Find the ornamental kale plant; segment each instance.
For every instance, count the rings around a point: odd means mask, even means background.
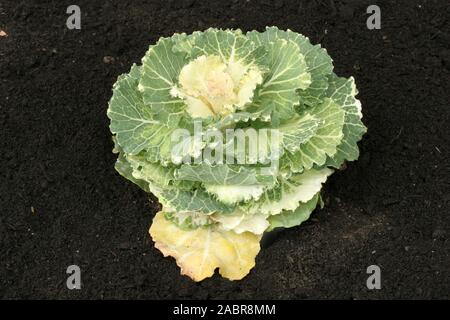
[[[269,26],[264,32],[210,29],[188,35],[176,34],[169,38],[162,38],[146,52],[141,66],[133,65],[129,73],[118,77],[107,112],[118,158],[115,167],[119,173],[159,199],[163,209],[155,215],[149,232],[157,248],[166,256],[174,257],[182,272],[196,281],[212,276],[217,268],[222,276],[232,280],[242,279],[255,264],[263,233],[280,227],[285,228],[296,226],[307,220],[317,205],[323,205],[320,196],[321,187],[331,173],[345,162],[357,159],[359,154],[357,143],[366,131],[362,122],[361,105],[355,97],[357,91],[353,78],[342,78],[333,73],[332,59],[320,45],[312,45],[306,36]]]

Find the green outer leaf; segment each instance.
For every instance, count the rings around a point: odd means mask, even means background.
[[[119,154],[115,167],[120,174],[127,179],[135,183],[145,191],[150,192],[149,187],[149,183],[157,185],[160,187],[173,187],[175,186],[181,190],[189,190],[200,185],[196,182],[183,180],[176,180],[174,175],[175,167],[166,167],[156,163],[150,163],[147,159],[148,155],[144,152],[142,152],[138,155],[131,155],[124,153],[121,147],[117,143],[117,139],[113,138],[114,144],[115,144],[113,152]]]
[[[267,185],[274,184],[276,180],[276,177],[267,175],[263,175],[259,172],[259,168],[256,168],[244,166],[220,164],[216,165],[203,164],[193,165],[184,164],[180,168],[176,170],[176,175],[177,179],[202,182],[220,185],[246,185],[263,184]]]
[[[175,179],[174,172],[176,168],[170,167],[166,167],[162,166],[157,163],[150,163],[146,160],[144,156],[135,156],[127,155],[126,159],[133,169],[132,175],[137,179],[145,181],[148,183],[154,183],[162,187],[166,187],[170,185]]]
[[[256,89],[255,95],[252,104],[248,107],[246,111],[252,112],[261,108],[274,108],[273,116],[282,121],[291,118],[295,113],[295,106],[299,104],[299,100],[296,91],[299,89],[306,89],[310,84],[310,75],[307,71],[307,67],[304,57],[301,53],[299,48],[292,40],[278,39],[269,42],[264,38],[265,34],[254,31],[247,33],[247,36],[257,44],[265,46],[267,50],[266,64],[268,70],[261,86]]]
[[[320,124],[320,120],[316,117],[306,113],[303,117],[297,116],[288,121],[284,123],[278,128],[281,132],[282,142],[284,148],[291,153],[293,153],[300,149],[300,145],[306,143],[309,139],[315,135],[318,129]]]
[[[206,214],[210,214],[215,212],[228,213],[234,211],[234,206],[230,206],[217,201],[202,189],[198,189],[191,191],[185,191],[178,188],[173,188],[163,189],[153,184],[150,184],[150,191],[157,196],[163,206],[177,211],[181,211],[185,212],[194,211]]]
[[[113,95],[111,99],[107,113],[111,120],[110,131],[116,134],[117,144],[129,155],[136,155],[145,150],[145,155],[148,162],[161,162],[165,164],[170,163],[172,159],[172,152],[174,147],[182,145],[180,140],[172,142],[172,135],[177,128],[171,128],[161,124],[160,122],[154,119],[154,115],[149,107],[143,104],[141,93],[137,90],[140,68],[134,65],[128,75],[121,75],[114,86]],[[189,143],[186,139],[191,139],[191,135],[187,135],[185,140],[185,144]],[[196,144],[195,147],[200,149],[204,146]],[[192,152],[199,153],[201,150],[193,150]]]
[[[296,43],[304,56],[307,67],[307,72],[311,73],[311,83],[309,87],[304,90],[299,90],[300,102],[310,106],[313,106],[319,103],[325,95],[328,85],[328,80],[327,76],[332,73],[333,68],[332,61],[326,50],[319,45],[312,45],[309,38],[288,29],[288,31],[280,30],[276,27],[267,27],[265,32],[262,34],[262,38],[267,42],[275,41],[277,39],[283,39],[290,40]]]
[[[194,46],[196,38],[202,34],[202,32],[196,31],[191,34],[187,35],[186,33],[180,33],[182,34],[175,33],[171,38],[174,43],[172,50],[174,52],[184,53],[185,54],[189,57],[191,56],[193,46]]]
[[[321,166],[325,164],[327,157],[335,154],[337,149],[336,149],[343,137],[342,131],[344,122],[344,110],[331,99],[325,99],[323,103],[317,106],[308,109],[308,113],[323,121],[317,130],[314,136],[305,143],[300,145],[300,150],[293,154],[286,154],[282,161],[288,162],[292,171],[297,172],[311,169],[315,164]]]
[[[111,132],[116,134],[117,144],[128,154],[136,154],[145,149],[151,149],[158,148],[155,152],[159,154],[166,142],[165,138],[169,132],[169,129],[161,125],[158,121],[154,120],[153,115],[148,107],[143,104],[141,94],[137,89],[140,67],[133,65],[129,74],[119,76],[118,80],[115,84],[113,90],[113,95],[110,101],[107,114],[111,121],[110,128]]]
[[[322,184],[333,171],[327,168],[323,168],[318,170],[312,169],[292,176],[288,179],[281,179],[279,186],[266,191],[265,192],[258,201],[248,203],[241,206],[241,209],[251,214],[263,214],[274,215],[279,214],[284,210],[294,210],[298,207],[300,202],[307,202],[317,193],[321,190]]]
[[[361,109],[361,102],[354,97],[358,94],[355,84],[354,79],[352,76],[348,79],[338,77],[334,74],[330,76],[330,82],[327,94],[336,104],[340,105],[345,112],[343,131],[343,138],[341,142],[337,147],[337,152],[327,160],[327,164],[336,168],[339,168],[345,160],[350,161],[356,160],[359,156],[359,151],[357,143],[362,137],[367,130],[361,120],[362,116]]]
[[[223,30],[211,28],[195,36],[192,47],[191,56],[193,58],[203,55],[215,55],[220,57],[225,62],[240,62],[245,66],[261,64],[262,60],[265,58],[266,52],[262,47],[258,46],[245,36],[239,29],[235,30]]]
[[[146,192],[150,192],[148,182],[145,181],[140,179],[136,179],[133,175],[133,169],[131,165],[126,159],[123,154],[124,153],[119,153],[118,159],[117,160],[115,164],[115,168],[118,173],[125,178],[129,180],[137,185]]]
[[[274,229],[279,227],[288,228],[300,225],[300,224],[308,219],[313,211],[316,207],[319,199],[319,193],[317,193],[312,199],[305,203],[300,203],[299,207],[293,211],[284,211],[281,213],[276,215],[272,215],[267,218],[270,224],[269,228],[265,231],[271,231]]]
[[[170,94],[170,90],[177,84],[179,74],[183,66],[187,63],[186,54],[182,52],[174,52],[173,48],[174,44],[171,38],[161,38],[156,45],[151,46],[142,60],[142,72],[138,88],[142,93],[144,104],[149,106],[154,114],[154,118],[169,127],[176,127],[179,123],[182,117],[186,116],[185,109],[185,103],[181,98],[174,97]]]

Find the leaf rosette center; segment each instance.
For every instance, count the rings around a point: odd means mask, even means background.
[[[198,117],[203,118],[220,115],[224,116],[233,112],[238,109],[242,109],[246,103],[251,102],[256,86],[262,83],[263,78],[262,73],[256,66],[245,66],[241,62],[232,60],[224,61],[218,56],[214,55],[202,55],[191,61],[182,68],[179,77],[179,83],[170,90],[171,95],[185,100],[187,107],[187,112],[194,118]]]

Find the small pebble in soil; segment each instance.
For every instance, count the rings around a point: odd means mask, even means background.
[[[105,64],[109,64],[114,63],[115,60],[114,57],[110,56],[105,56],[103,57],[103,61]]]

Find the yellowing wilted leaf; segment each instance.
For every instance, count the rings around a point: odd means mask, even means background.
[[[175,258],[178,265],[181,269],[181,273],[188,276],[197,282],[213,275],[216,268],[219,268],[219,272],[222,276],[231,280],[239,280],[248,274],[255,264],[255,258],[260,249],[260,236],[247,232],[239,234],[232,231],[224,231],[216,230],[212,227],[206,228],[200,228],[192,230],[182,230],[174,224],[165,219],[163,212],[158,212],[154,218],[149,231],[156,247],[162,252],[164,256],[171,256]]]

